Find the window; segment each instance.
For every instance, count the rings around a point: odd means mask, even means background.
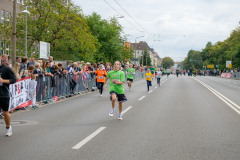
[[[7,12],[6,17],[6,21],[10,22],[9,23],[10,25],[11,13],[9,12]]]
[[[6,54],[9,55],[9,43],[7,43],[6,46]]]
[[[4,48],[3,50],[4,46],[4,41],[1,41],[1,53],[3,56],[4,52]]]
[[[1,23],[4,23],[5,11],[3,10],[1,10]]]

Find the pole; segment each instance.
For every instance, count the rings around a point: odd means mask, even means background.
[[[27,12],[26,14],[26,27],[25,40],[25,56],[27,59]],[[26,5],[26,9],[27,11],[27,7]]]
[[[147,65],[147,58],[148,50],[148,46],[147,46],[146,59],[146,67]]]
[[[142,66],[143,64],[144,53],[142,49],[142,51]]]
[[[17,0],[14,0],[13,5],[13,23],[12,38],[12,67],[16,62],[16,10]]]
[[[136,38],[135,41],[135,61],[136,59],[136,44],[137,46],[136,42]],[[134,64],[136,65],[136,60]]]

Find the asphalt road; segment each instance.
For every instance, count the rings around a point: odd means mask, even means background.
[[[154,79],[151,93],[147,93],[147,89],[145,80],[138,80],[133,83],[132,91],[127,90],[127,84],[124,84],[126,94],[128,101],[124,103],[124,113],[122,122],[118,120],[118,110],[116,109],[113,117],[108,116],[111,106],[108,90],[104,91],[103,98],[100,97],[98,92],[95,92],[42,107],[37,110],[25,111],[21,113],[13,114],[12,119],[13,135],[10,137],[5,137],[5,128],[3,124],[0,124],[0,160],[65,160],[71,159],[78,160],[117,160],[121,159],[130,160],[240,160],[240,107],[240,100],[239,96],[240,90],[240,81],[232,80],[228,80],[216,77],[193,77],[181,76],[178,78],[172,75],[167,79],[165,75],[161,80],[161,87],[156,87],[156,80]],[[25,123],[18,124],[20,121]],[[4,121],[1,118],[0,123]]]

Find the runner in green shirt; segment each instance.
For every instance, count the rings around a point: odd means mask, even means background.
[[[155,69],[153,65],[150,69],[150,70],[152,74],[153,75],[154,75],[154,71]]]
[[[122,103],[128,100],[124,94],[123,82],[125,81],[125,73],[120,70],[121,66],[120,62],[118,61],[117,60],[114,64],[113,70],[109,72],[108,72],[103,88],[104,90],[107,82],[109,78],[110,80],[110,90],[109,88],[110,95],[110,99],[112,102],[112,108],[109,113],[109,116],[112,117],[114,113],[115,107],[116,98],[117,100],[118,98],[119,106],[119,120],[122,120]]]
[[[131,90],[131,88],[135,73],[135,69],[131,67],[133,67],[132,63],[131,65],[130,63],[129,68],[126,69],[127,75],[127,82],[129,89],[130,92]]]

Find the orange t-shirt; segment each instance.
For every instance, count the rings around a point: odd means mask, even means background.
[[[97,75],[97,82],[105,82],[105,76],[107,76],[107,73],[106,70],[103,70],[102,71],[98,69],[98,70],[96,71],[96,75]],[[104,76],[104,75],[106,75]]]

